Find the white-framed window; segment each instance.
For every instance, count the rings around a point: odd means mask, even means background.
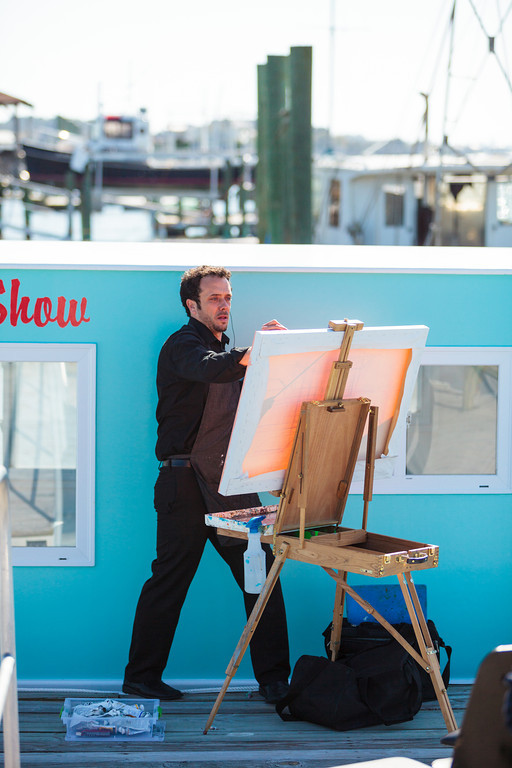
[[[512,225],[512,182],[507,179],[496,179],[497,199],[497,219],[500,224],[508,225]]]
[[[95,430],[96,350],[94,344],[0,343],[0,462],[7,470],[12,531],[12,560],[14,565],[94,566]]]
[[[405,194],[405,186],[397,184],[395,185],[389,184],[384,185],[385,213],[385,227],[400,227],[404,226]]]
[[[470,347],[427,347],[423,353],[415,388],[410,407],[401,450],[395,460],[394,477],[376,481],[374,491],[380,493],[463,494],[512,493],[512,348]]]

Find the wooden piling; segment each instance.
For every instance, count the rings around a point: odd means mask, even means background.
[[[229,160],[226,160],[226,164],[224,170],[221,187],[222,191],[222,198],[225,204],[225,221],[222,230],[222,236],[227,239],[231,237],[231,232],[229,220],[229,190],[233,183],[233,169]]]
[[[290,181],[290,242],[308,244],[312,242],[312,135],[311,120],[312,98],[312,47],[292,47],[290,51],[289,64],[291,97],[288,147],[291,156],[288,163],[288,174]]]
[[[69,195],[68,198],[68,224],[67,239],[72,241],[73,235],[73,215],[74,211],[73,200],[73,191],[76,187],[76,174],[68,168],[65,178],[65,185]]]
[[[91,241],[91,176],[92,174],[90,164],[88,163],[83,173],[81,184],[81,200],[80,205],[81,209],[82,231],[82,241]]]
[[[289,56],[268,56],[266,65],[258,66],[258,166],[256,180],[256,194],[259,221],[258,234],[261,243],[312,243],[312,196],[311,192],[312,134],[311,123],[312,47],[293,47]]]
[[[285,108],[285,86],[286,56],[268,56],[267,63],[268,115],[268,190],[269,194],[268,207],[270,243],[284,243],[283,194],[285,185],[286,163],[282,153],[282,145],[280,137],[282,114]]]
[[[31,237],[31,218],[30,203],[29,190],[25,189],[23,193],[24,214],[25,224],[25,239],[30,241]]]
[[[247,191],[245,187],[246,182],[245,178],[246,174],[246,169],[243,158],[242,159],[239,184],[239,205],[241,217],[239,236],[244,238],[248,233],[246,218],[246,209]]]
[[[257,144],[258,162],[256,170],[256,202],[258,214],[258,220],[257,235],[260,243],[268,242],[270,238],[268,216],[269,184],[268,175],[268,149],[269,145],[268,132],[268,100],[267,69],[266,65],[258,65],[257,71],[258,103],[257,136]]]

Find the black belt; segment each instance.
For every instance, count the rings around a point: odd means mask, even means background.
[[[177,467],[191,467],[191,463],[189,459],[175,458],[169,458],[161,461],[161,466],[168,467],[166,466]]]

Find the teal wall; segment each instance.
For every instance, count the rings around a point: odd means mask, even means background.
[[[135,604],[154,555],[155,519],[151,493],[158,466],[154,457],[156,391],[154,382],[157,357],[163,341],[186,320],[178,298],[180,271],[141,271],[1,269],[0,276],[7,288],[12,278],[19,278],[23,295],[77,298],[87,297],[89,323],[74,327],[0,324],[0,340],[16,342],[91,342],[97,345],[96,565],[92,567],[15,567],[15,601],[19,679],[64,680],[121,679],[126,661]],[[502,275],[240,272],[233,274],[235,336],[237,345],[250,343],[254,329],[274,316],[290,328],[324,327],[331,318],[358,317],[368,325],[427,324],[430,328],[428,345],[506,346],[512,342],[512,276]],[[511,587],[512,535],[510,495],[466,496],[375,496],[370,508],[370,528],[375,531],[440,544],[440,568],[418,575],[416,582],[427,584],[428,615],[435,620],[442,637],[453,646],[453,677],[473,677],[483,656],[497,644],[512,642]],[[166,676],[169,680],[221,678],[244,623],[242,602],[226,566],[209,545],[185,605]],[[322,653],[322,631],[331,619],[333,581],[320,570],[292,562],[286,564],[282,579],[287,604],[293,663],[300,653]],[[241,678],[253,677],[247,657],[237,675]],[[350,497],[349,516],[362,506],[359,497]]]

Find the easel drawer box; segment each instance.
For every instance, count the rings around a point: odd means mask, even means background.
[[[352,573],[358,573],[378,578],[408,572],[432,568],[438,566],[439,546],[367,532],[366,541],[346,546],[337,545],[336,539],[326,540],[326,536],[320,536],[304,541],[302,547],[297,546],[297,539],[286,536],[278,536],[276,540],[276,552],[285,543],[289,545],[293,551],[293,560],[309,563],[314,563],[321,559],[323,565]],[[341,533],[348,530],[341,528]]]

